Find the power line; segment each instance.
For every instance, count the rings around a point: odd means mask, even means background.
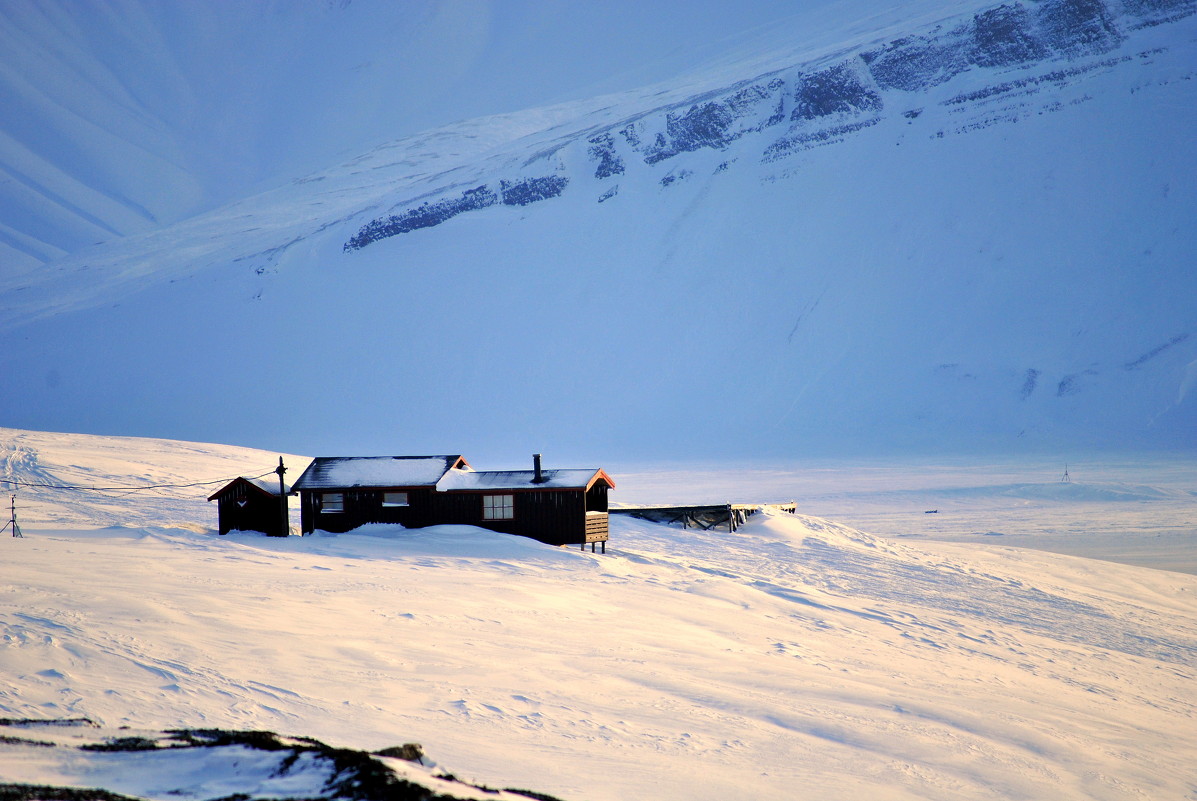
[[[164,489],[185,488],[227,483],[239,477],[231,477],[207,481],[173,484],[166,484],[135,486],[116,486],[104,487],[28,482],[15,479],[6,479],[0,478],[0,484],[8,484],[21,487],[66,490],[89,491],[135,491]],[[276,470],[272,469],[258,476],[246,477],[252,480],[259,479],[269,475],[275,474]]]

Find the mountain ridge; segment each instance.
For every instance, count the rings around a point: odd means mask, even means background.
[[[286,396],[287,427],[309,437],[297,450],[338,452],[373,441],[370,420],[397,412],[406,421],[399,451],[435,449],[447,430],[493,444],[497,455],[550,439],[566,454],[697,455],[703,447],[759,453],[978,450],[1192,449],[1197,320],[1183,300],[1195,289],[1187,261],[1197,245],[1186,221],[1196,207],[1184,142],[1191,128],[1193,3],[1106,4],[1076,1],[990,6],[904,34],[856,32],[851,46],[824,46],[807,61],[781,60],[746,74],[726,66],[695,80],[467,122],[409,137],[180,224],[61,258],[44,276],[12,275],[0,293],[6,338],[24,343],[4,357],[9,374],[40,377],[19,387],[6,408],[14,426],[79,429],[84,416],[102,431],[259,443],[278,386]],[[157,401],[148,418],[64,396],[63,385],[114,388],[108,354]],[[246,385],[229,353],[266,340],[289,344]],[[224,413],[211,419],[211,391],[180,392],[212,384],[245,387],[214,402]],[[328,410],[348,398],[355,412],[330,428]],[[380,357],[393,344],[426,358]],[[431,387],[463,388],[442,403]],[[718,446],[689,435],[711,430]]]

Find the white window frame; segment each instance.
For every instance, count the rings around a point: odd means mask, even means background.
[[[482,516],[484,520],[509,520],[514,519],[514,494],[489,494],[482,496]]]
[[[320,500],[320,510],[322,514],[344,513],[344,493],[336,492],[322,492]]]
[[[382,500],[381,505],[388,508],[399,507],[406,507],[410,505],[409,500],[409,494],[405,491],[384,491],[382,494]]]

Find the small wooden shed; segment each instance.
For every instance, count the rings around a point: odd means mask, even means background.
[[[211,495],[207,501],[218,501],[219,534],[224,535],[232,531],[256,531],[272,536],[288,536],[290,532],[286,517],[286,495],[291,490],[281,487],[277,477],[251,479],[243,477],[238,477]]]

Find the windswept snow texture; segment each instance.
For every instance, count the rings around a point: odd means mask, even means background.
[[[24,538],[0,537],[7,577],[0,605],[0,719],[92,719],[130,742],[160,743],[153,731],[180,729],[267,730],[302,748],[316,740],[368,751],[419,741],[436,770],[410,766],[408,779],[447,774],[495,787],[531,788],[564,799],[941,800],[1020,798],[1172,799],[1192,796],[1197,710],[1191,689],[1197,669],[1197,577],[1017,549],[887,540],[815,516],[758,514],[735,534],[669,528],[615,516],[607,554],[594,554],[458,525],[420,530],[371,525],[347,535],[275,538],[143,525],[103,528],[31,524]],[[6,729],[0,737],[0,776],[24,784],[97,787],[146,798],[176,798],[189,785],[199,797],[310,795],[330,777],[314,746],[284,776],[276,752],[215,753],[201,764],[193,752],[96,753],[65,760],[60,750],[27,742],[75,737],[54,727]],[[176,476],[170,453],[207,453],[212,465],[231,455],[227,447],[121,440],[140,475],[119,475],[108,460],[91,461],[95,438],[10,431],[43,465],[91,470],[109,486]],[[151,496],[129,495],[121,502],[132,519],[174,514]],[[862,489],[878,489],[891,479],[862,468]],[[70,502],[43,488],[39,510]],[[692,492],[692,483],[655,490]],[[650,472],[626,483],[646,487]]]
[[[700,38],[703,68],[581,100],[583,67],[559,69],[570,101],[479,117],[413,133],[388,114],[344,120],[309,103],[238,104],[271,120],[254,135],[255,168],[230,149],[228,172],[255,177],[185,191],[203,157],[221,164],[226,137],[153,149],[186,174],[125,154],[114,162],[61,145],[54,167],[74,177],[106,164],[121,180],[87,179],[108,197],[141,198],[121,182],[142,182],[174,204],[127,225],[106,222],[79,199],[69,201],[111,231],[40,239],[19,226],[11,241],[38,240],[36,260],[5,260],[0,277],[1,418],[16,427],[142,434],[346,454],[465,452],[489,462],[543,449],[564,463],[693,456],[772,458],[815,453],[1183,451],[1197,448],[1197,225],[1197,163],[1197,5],[1187,0],[881,3],[819,3],[750,32],[768,14],[759,3],[720,40]],[[348,70],[351,34],[380,8],[358,3],[264,23],[251,11],[227,19],[228,37],[263,38],[268,47],[235,49],[250,80],[231,100],[298,86],[283,81],[265,59],[287,31],[326,43],[320,97],[354,97],[383,72]],[[122,61],[121,84],[170,123],[182,114],[171,68],[143,89]],[[45,47],[69,53],[110,40],[60,8],[61,25],[34,26]],[[20,76],[31,93],[72,86],[34,59]],[[144,56],[146,66],[168,61],[191,18],[179,10],[166,43]],[[0,200],[15,222],[41,202]],[[143,141],[116,125],[104,126],[123,143]],[[29,12],[3,17],[13,38]],[[199,103],[196,113],[208,125],[217,106]],[[71,143],[97,139],[68,124]],[[166,12],[145,13],[147,36]],[[379,145],[382,119],[396,132]]]

